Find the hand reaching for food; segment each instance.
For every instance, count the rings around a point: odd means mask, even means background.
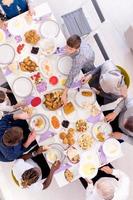
[[[55,171],[59,169],[61,164],[61,163],[58,159],[57,162],[56,160],[52,166],[51,170]]]
[[[118,140],[122,138],[122,133],[120,132],[115,132],[111,133],[111,136],[116,139]]]
[[[50,148],[47,146],[40,146],[37,151],[37,155],[38,155],[48,150]]]
[[[105,119],[108,121],[106,122],[110,122],[114,121],[117,116],[118,115],[114,112],[110,113],[109,114],[105,116]]]
[[[103,166],[105,167],[100,168],[100,170],[105,172],[107,174],[112,174],[113,170],[113,169],[108,166]]]

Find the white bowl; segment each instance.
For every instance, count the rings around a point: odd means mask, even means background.
[[[116,139],[112,138],[111,138],[107,140],[106,140],[103,145],[103,151],[106,156],[112,158],[119,156],[121,153],[121,144]]]

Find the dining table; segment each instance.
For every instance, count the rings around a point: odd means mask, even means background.
[[[66,44],[66,40],[60,26],[52,12],[51,8],[47,2],[35,7],[35,16],[31,19],[27,17],[27,13],[20,14],[19,16],[15,17],[8,21],[7,30],[4,31],[3,41],[0,41],[0,51],[2,52],[2,56],[0,56],[0,67],[18,102],[23,101],[32,112],[31,119],[27,120],[31,129],[32,129],[33,118],[40,115],[45,121],[45,126],[42,130],[37,132],[36,140],[39,146],[49,146],[56,145],[62,148],[63,158],[60,168],[55,172],[54,176],[60,188],[76,180],[81,177],[80,168],[80,161],[76,163],[72,163],[68,157],[67,153],[69,148],[72,147],[78,150],[80,158],[83,161],[84,156],[87,155],[94,159],[93,154],[98,160],[98,168],[121,157],[122,155],[122,151],[120,151],[119,155],[112,157],[108,157],[103,151],[102,145],[105,143],[98,140],[94,134],[94,126],[99,123],[102,123],[108,126],[103,128],[110,128],[110,134],[112,130],[110,126],[106,121],[99,105],[96,99],[96,95],[90,88],[88,84],[82,86],[79,77],[75,79],[68,93],[68,101],[73,103],[74,108],[74,112],[68,116],[64,111],[63,106],[60,107],[54,110],[50,110],[45,104],[45,99],[47,94],[52,92],[61,91],[65,88],[65,84],[68,75],[68,71],[63,69],[63,65],[69,68],[72,66],[72,58],[64,53],[64,48]],[[85,123],[85,133],[91,136],[92,143],[88,149],[82,149],[78,142],[84,133],[84,131],[78,131],[76,127],[77,123],[81,120]],[[92,102],[87,107],[81,106],[79,101],[81,93],[88,90],[88,91],[92,91],[93,97]],[[74,132],[73,140],[72,144],[65,144],[60,137],[61,133],[66,133],[71,130]],[[35,44],[30,44],[26,38],[26,33],[31,30],[39,35],[39,41]],[[32,60],[36,63],[35,70],[31,71],[26,70],[24,65],[25,59],[29,59],[27,62]],[[64,174],[66,170],[72,172],[73,176],[71,181],[67,180]],[[52,117],[56,117],[59,122],[59,128],[53,126],[51,121]],[[51,44],[53,48],[53,53],[49,52],[49,49],[44,48]],[[48,160],[47,151],[44,155],[50,167],[52,163]],[[65,122],[69,123],[68,127],[62,126]],[[97,114],[91,112],[93,107],[97,112]],[[82,101],[84,101],[82,97]]]

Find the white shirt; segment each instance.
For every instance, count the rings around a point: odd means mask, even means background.
[[[18,182],[19,182],[20,187],[22,188],[21,183],[22,175],[26,170],[36,167],[40,168],[39,167],[35,162],[30,159],[26,161],[23,160],[23,159],[20,159],[16,160],[16,161],[12,169],[13,173],[13,174]],[[43,187],[43,184],[42,184],[44,180],[41,180],[42,177],[40,176],[37,182],[33,184],[27,188],[26,189],[33,191],[42,191]]]
[[[114,168],[113,173],[113,175],[119,179],[119,181],[117,181],[117,185],[115,185],[115,191],[114,198],[111,200],[128,200],[129,190],[129,179],[127,175],[123,172],[119,170],[115,170]],[[95,188],[96,187],[91,184],[88,184],[88,185],[86,193],[86,200],[103,200],[105,199],[100,198],[96,192]],[[108,178],[108,179],[112,179],[113,182],[113,179],[112,178]]]

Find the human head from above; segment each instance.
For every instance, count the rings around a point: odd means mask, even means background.
[[[3,103],[5,100],[6,96],[4,92],[2,91],[0,91],[0,103]]]
[[[132,132],[133,132],[133,116],[129,116],[131,117],[128,117],[124,125],[124,128]]]
[[[110,180],[107,178],[101,178],[96,182],[95,187],[95,192],[97,197],[98,195],[99,199],[104,200],[113,200],[115,191],[115,187],[112,181],[111,182],[111,177]]]
[[[76,35],[74,35],[70,36],[67,40],[67,43],[66,50],[69,54],[73,54],[77,52],[79,49],[81,44],[81,40],[80,36]]]
[[[37,182],[40,176],[41,171],[40,173],[39,168],[35,167],[36,168],[32,168],[25,171],[22,175],[21,184],[23,188],[26,188],[31,185]]]
[[[21,140],[22,142],[23,136],[23,132],[22,128],[18,127],[14,127],[7,129],[4,134],[2,139],[3,139],[4,146],[5,145],[9,147],[15,146],[20,143]]]

